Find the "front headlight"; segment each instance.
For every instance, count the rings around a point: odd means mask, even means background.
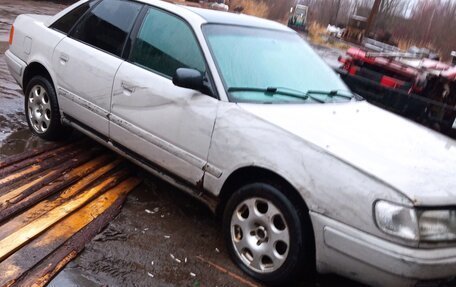
[[[375,205],[375,219],[378,227],[383,231],[387,233],[404,239],[413,240],[419,240],[419,234],[418,223],[416,213],[414,209],[410,208],[384,201],[378,201]]]
[[[403,239],[418,241],[445,241],[456,240],[456,210],[445,210],[441,209],[437,210],[423,210],[411,208],[385,201],[377,201],[374,208],[375,220],[378,228],[387,233]]]
[[[426,210],[418,212],[420,236],[420,240],[425,241],[447,241],[456,239],[456,210]]]

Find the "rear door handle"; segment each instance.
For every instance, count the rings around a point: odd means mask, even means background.
[[[63,53],[60,55],[60,60],[62,64],[64,64],[68,62],[69,60],[69,56],[67,54]]]

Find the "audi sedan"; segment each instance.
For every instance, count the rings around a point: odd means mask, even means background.
[[[456,142],[448,138],[371,105],[351,93],[334,72],[320,59],[297,33],[278,23],[243,15],[185,7],[156,0],[83,0],[54,16],[20,15],[11,30],[10,45],[6,58],[10,72],[24,90],[27,122],[32,132],[44,139],[54,140],[66,137],[71,127],[82,132],[205,203],[219,216],[230,255],[239,268],[254,278],[272,286],[310,278],[314,272],[339,274],[371,285],[384,286],[416,286],[448,282],[456,273]]]

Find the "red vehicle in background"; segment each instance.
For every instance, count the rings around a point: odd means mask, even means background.
[[[347,52],[347,57],[340,57],[338,61],[344,64],[337,70],[342,78],[353,91],[364,97],[367,101],[423,124],[452,137],[456,139],[456,66],[429,59],[415,53],[391,52],[371,52],[361,48],[350,48]]]

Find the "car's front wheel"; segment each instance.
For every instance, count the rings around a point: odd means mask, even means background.
[[[279,187],[272,184],[258,182],[243,186],[234,193],[227,203],[223,217],[224,236],[231,256],[238,266],[246,273],[256,279],[270,285],[282,285],[307,275],[313,274],[314,259],[313,234],[307,234],[304,224],[309,222],[305,220],[306,214],[291,202]]]
[[[25,112],[28,125],[32,132],[42,138],[48,140],[56,140],[65,138],[69,132],[69,128],[62,125],[55,91],[53,86],[47,78],[40,76],[36,76],[31,79],[26,88],[25,95]]]

